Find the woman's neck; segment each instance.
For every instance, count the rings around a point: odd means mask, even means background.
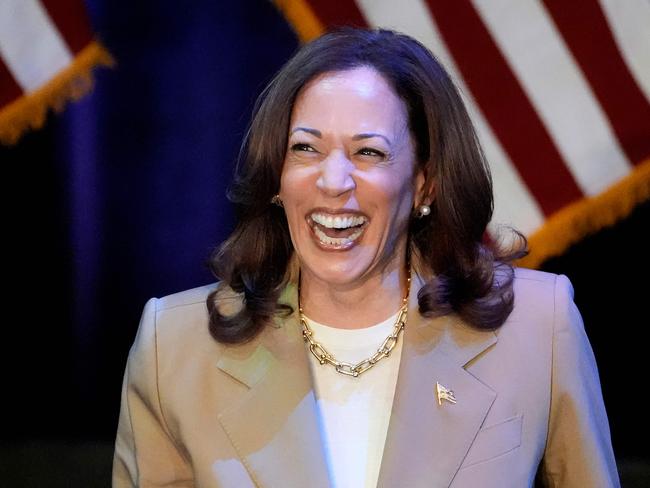
[[[301,272],[300,296],[301,306],[305,315],[314,321],[334,327],[346,329],[353,329],[369,327],[385,320],[396,313],[403,304],[403,299],[407,292],[408,273],[404,261],[391,266],[357,283],[338,286],[323,281],[305,271]]]

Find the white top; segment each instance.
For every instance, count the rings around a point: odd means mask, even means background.
[[[356,378],[339,373],[329,364],[321,365],[313,355],[309,354],[319,414],[320,426],[332,488],[375,488],[377,484],[388,426],[390,418],[401,355],[404,330],[402,331],[395,347],[389,357],[385,357],[371,368]],[[317,323],[305,317],[307,323],[313,332],[313,340],[319,343],[339,361],[355,364],[373,355],[393,329],[398,313],[383,322],[363,329],[341,329]]]

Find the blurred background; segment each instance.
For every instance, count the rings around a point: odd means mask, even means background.
[[[464,95],[494,173],[496,205],[493,235],[501,223],[519,228],[531,238],[532,255],[524,265],[569,276],[575,288],[575,296],[597,359],[622,486],[650,486],[650,447],[640,432],[648,428],[644,392],[649,267],[650,39],[639,26],[650,25],[650,5],[644,0],[561,2],[467,1],[451,2],[353,2],[241,0],[236,2],[207,1],[0,0],[0,167],[3,171],[5,317],[0,340],[4,421],[0,426],[0,487],[108,487],[124,366],[146,300],[214,281],[205,264],[210,252],[232,231],[233,215],[225,193],[256,96],[301,43],[333,25],[345,24],[393,27],[415,36],[433,50],[450,71]],[[42,88],[68,66],[87,72],[94,63],[94,87],[86,94],[87,78],[72,78],[70,97],[80,99],[66,104],[55,96],[44,104],[59,107],[25,121],[15,113],[35,113],[30,96],[50,93]],[[56,59],[56,48],[31,60],[29,47],[37,43],[43,20],[22,25],[35,11],[59,32],[68,61],[39,71],[37,63]]]

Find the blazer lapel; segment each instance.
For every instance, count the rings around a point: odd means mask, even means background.
[[[397,383],[377,487],[422,486],[449,487],[496,397],[496,393],[464,369],[466,364],[497,341],[497,336],[492,332],[481,332],[471,329],[457,318],[452,316],[429,319],[421,317],[418,311],[417,293],[411,293],[408,318],[404,331],[404,342]],[[437,382],[454,392],[456,404],[444,400],[439,406],[436,391]],[[412,281],[418,291],[424,282],[413,273]]]
[[[218,418],[254,482],[259,487],[292,486],[329,487],[330,485],[320,429],[307,349],[304,344],[297,316],[297,301],[296,286],[290,283],[279,301],[292,305],[294,312],[288,319],[276,320],[275,326],[266,327],[255,350],[246,359],[238,360],[225,355],[217,366],[250,388],[237,403],[219,414]]]

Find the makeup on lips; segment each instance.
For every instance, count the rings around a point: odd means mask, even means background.
[[[315,209],[307,215],[307,220],[317,244],[322,248],[330,250],[347,250],[354,246],[360,239],[369,221],[365,215],[357,211],[319,209]]]

